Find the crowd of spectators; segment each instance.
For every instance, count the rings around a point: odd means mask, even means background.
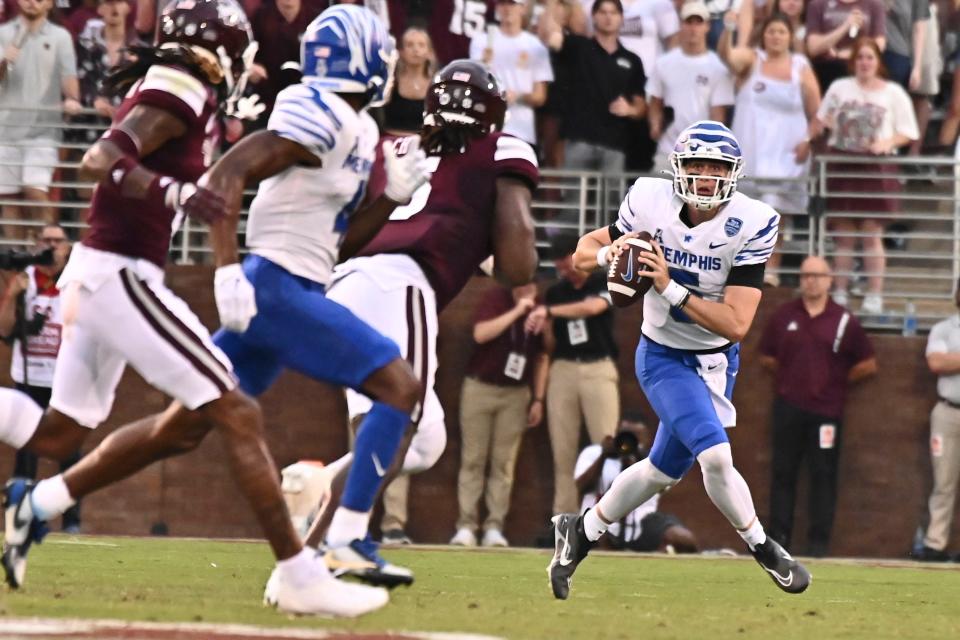
[[[352,0],[366,5],[389,24],[399,46],[396,92],[378,116],[385,133],[404,134],[418,130],[423,100],[433,71],[454,58],[471,57],[488,62],[506,87],[509,109],[506,130],[536,146],[542,166],[618,173],[666,170],[675,133],[697,119],[710,118],[730,123],[743,145],[748,178],[741,188],[789,214],[805,214],[808,204],[803,179],[809,174],[813,152],[854,155],[847,173],[872,164],[873,157],[934,152],[954,145],[960,121],[960,69],[960,1],[952,0],[588,0]],[[57,221],[61,214],[47,202],[58,195],[50,186],[57,162],[73,160],[79,151],[58,149],[59,142],[89,143],[112,114],[118,100],[100,91],[101,80],[135,43],[150,42],[164,0],[4,0],[0,7],[0,78],[0,193],[8,203],[20,197],[29,206],[4,205],[4,219]],[[265,127],[277,92],[298,79],[299,39],[309,22],[331,3],[327,0],[241,0],[260,44],[248,87],[267,107],[253,123],[227,122],[227,143],[249,130]],[[884,226],[896,217],[897,198],[834,198],[827,203],[830,212],[852,212],[851,218],[833,218],[830,231],[837,247],[836,299],[847,303],[847,278],[861,260],[869,288],[861,312],[872,314],[883,312]],[[898,192],[902,181],[882,175],[874,179],[836,179],[828,185],[834,191]],[[934,101],[944,117],[937,131],[926,134]],[[74,123],[64,138],[59,130],[60,111]],[[778,255],[772,261],[768,284],[777,285]],[[6,226],[6,237],[23,238],[22,226]],[[866,218],[863,212],[878,212],[885,217]],[[23,82],[27,76],[50,82]],[[87,195],[77,186],[77,201]]]

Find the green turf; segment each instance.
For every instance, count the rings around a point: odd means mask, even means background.
[[[579,569],[569,601],[555,601],[549,592],[544,569],[549,557],[544,551],[499,551],[388,550],[389,558],[414,569],[418,580],[412,588],[395,589],[387,609],[354,622],[290,618],[259,605],[263,586],[273,562],[265,544],[182,540],[53,536],[32,552],[25,590],[15,593],[0,593],[2,615],[115,618],[135,620],[227,622],[279,626],[290,625],[369,630],[467,631],[517,639],[744,638],[823,640],[837,638],[914,638],[919,639],[960,638],[960,570],[852,565],[827,562],[810,563],[815,582],[801,597],[782,594],[752,560],[621,556],[591,556]]]

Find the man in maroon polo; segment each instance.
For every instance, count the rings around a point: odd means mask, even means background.
[[[829,295],[832,277],[828,263],[821,257],[811,256],[802,261],[800,277],[800,297],[779,307],[766,326],[761,341],[761,364],[776,376],[776,396],[773,408],[773,445],[769,535],[783,545],[790,548],[797,481],[801,463],[806,457],[810,475],[808,554],[819,557],[827,554],[834,517],[843,410],[848,385],[874,374],[877,369],[873,346],[857,319],[845,308],[833,302]]]

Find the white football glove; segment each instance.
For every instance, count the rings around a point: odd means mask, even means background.
[[[216,303],[221,323],[224,328],[230,331],[241,333],[245,331],[257,313],[254,288],[243,272],[241,264],[234,263],[218,268],[215,273],[214,290]]]
[[[408,203],[417,189],[429,180],[430,173],[425,152],[420,147],[420,136],[412,136],[407,152],[402,156],[398,156],[393,141],[384,141],[382,147],[387,184],[383,194],[388,198],[400,204]]]
[[[259,101],[259,95],[253,94],[238,99],[230,115],[236,119],[254,121],[266,110],[266,105]]]

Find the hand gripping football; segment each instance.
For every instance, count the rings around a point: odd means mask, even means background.
[[[621,253],[617,256],[611,258],[607,275],[607,287],[614,304],[619,307],[626,307],[642,298],[652,285],[652,279],[640,275],[641,271],[646,271],[650,269],[638,259],[642,253],[654,251],[650,241],[652,237],[647,231],[641,231],[638,237],[626,240]]]

